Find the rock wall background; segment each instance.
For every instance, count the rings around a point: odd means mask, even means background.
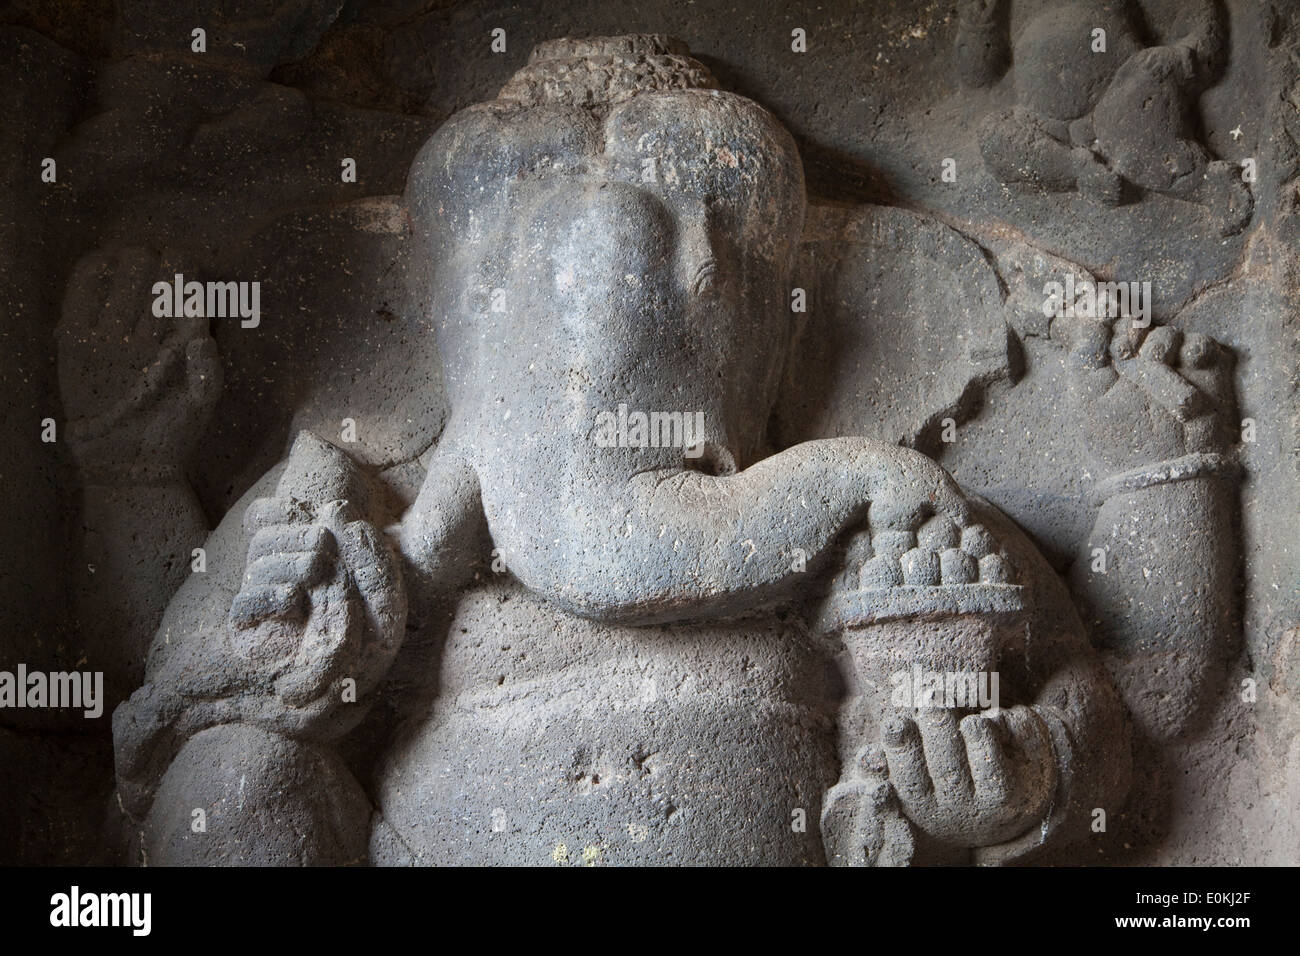
[[[65,442],[41,442],[42,419],[66,420],[96,398],[61,388],[55,326],[104,307],[103,289],[69,292],[78,260],[99,248],[147,247],[188,278],[260,281],[264,290],[260,334],[214,322],[224,384],[210,421],[189,452],[187,470],[209,528],[279,459],[300,427],[332,435],[346,416],[358,423],[357,457],[383,470],[410,467],[435,441],[446,414],[428,328],[402,285],[404,225],[396,200],[418,146],[453,111],[495,94],[541,39],[650,31],[680,36],[724,84],[770,108],[798,138],[815,203],[802,265],[831,322],[793,371],[775,430],[781,442],[853,432],[916,444],[1017,520],[1063,573],[1088,529],[1076,435],[1062,425],[1060,349],[1038,311],[1043,274],[1070,267],[1099,277],[1155,279],[1157,318],[1220,338],[1236,352],[1239,412],[1257,423],[1257,441],[1242,445],[1242,644],[1221,702],[1206,723],[1150,759],[1158,799],[1131,809],[1132,863],[1294,863],[1300,836],[1300,645],[1300,452],[1296,300],[1300,271],[1300,2],[1228,0],[1231,52],[1222,79],[1200,98],[1201,140],[1219,159],[1259,161],[1253,219],[1237,235],[1217,236],[1197,206],[1160,196],[1106,210],[1075,194],[1051,197],[1006,189],[983,169],[976,141],[977,121],[1011,97],[1006,81],[984,91],[961,90],[953,67],[956,4],[909,0],[815,3],[509,3],[310,0],[199,4],[9,0],[0,5],[0,117],[3,185],[0,220],[5,517],[0,530],[0,668],[104,669],[129,691],[156,621],[124,621],[118,608],[88,617],[76,598],[104,571],[151,583],[158,615],[189,562],[183,534],[164,552],[105,545]],[[50,711],[0,711],[0,759],[13,770],[0,812],[0,860],[49,864],[111,858],[112,782],[108,716],[92,724]],[[871,242],[851,232],[844,210],[865,203],[898,207],[923,219],[903,243]],[[946,408],[961,422],[959,442],[936,442],[932,418]],[[1013,3],[1012,32],[1046,4],[1040,0]],[[838,385],[818,395],[818,374],[834,353]],[[1247,677],[1258,682],[1258,701],[1246,704],[1234,690]],[[791,52],[792,29],[807,30],[808,52]],[[191,52],[193,28],[207,30],[207,52]],[[356,183],[340,181],[342,159],[356,160]],[[44,158],[56,160],[57,182],[41,182]],[[943,159],[956,159],[957,182],[942,181]],[[493,29],[506,30],[506,51],[491,52]]]

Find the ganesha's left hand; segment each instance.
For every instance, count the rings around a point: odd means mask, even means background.
[[[1008,841],[1040,823],[1046,817],[1056,784],[1056,771],[1048,725],[1028,706],[1007,708],[959,717],[954,710],[939,708],[917,710],[891,718],[883,727],[883,742],[891,783],[908,817],[931,836],[946,843],[968,847],[989,846]]]
[[[1053,336],[1063,324],[1074,416],[1080,423],[1088,450],[1107,473],[1115,473],[1196,452],[1224,452],[1230,447],[1234,415],[1232,354],[1217,341],[1199,333],[1184,333],[1171,325],[1142,327],[1131,319],[1105,320],[1078,317],[1057,319],[1053,326]]]

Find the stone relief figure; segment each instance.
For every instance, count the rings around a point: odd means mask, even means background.
[[[90,643],[110,664],[107,680],[110,700],[123,700],[139,682],[138,661],[142,660],[166,601],[190,572],[191,550],[207,533],[206,519],[185,474],[185,462],[200,438],[222,387],[222,367],[205,318],[157,316],[143,293],[168,266],[157,254],[140,247],[122,246],[95,250],[78,260],[66,290],[61,321],[56,329],[60,391],[69,416],[67,436],[80,475],[82,490],[80,572],[73,579],[72,600]],[[158,567],[166,567],[164,583],[155,578]],[[112,643],[117,653],[102,653]]]
[[[1078,191],[1109,207],[1124,201],[1125,184],[1211,207],[1221,216],[1222,235],[1238,233],[1251,216],[1253,200],[1238,167],[1213,158],[1197,138],[1197,97],[1217,80],[1227,59],[1225,18],[1216,0],[1198,0],[1171,6],[1155,0],[1090,0],[1050,5],[1027,20],[1011,45],[1006,38],[1009,0],[970,0],[960,5],[956,61],[959,81],[969,89],[994,85],[1011,64],[1015,106],[989,114],[980,126],[980,148],[989,171],[1002,183],[1027,185],[1053,192]],[[1168,14],[1148,18],[1164,27],[1155,43],[1147,43],[1144,12]]]
[[[169,605],[150,652],[145,683],[113,715],[119,794],[148,863],[784,863],[884,865],[1069,859],[1091,837],[1096,814],[1120,811],[1130,778],[1129,717],[1063,581],[1015,524],[915,449],[841,435],[772,448],[770,424],[792,348],[791,275],[807,211],[800,159],[791,136],[757,103],[723,91],[678,40],[633,36],[545,42],[494,100],[456,113],[416,157],[405,196],[416,245],[407,276],[435,331],[452,411],[415,494],[310,433],[230,511],[205,544],[210,572],[187,579]],[[1112,477],[1096,527],[1122,547],[1168,549],[1213,521],[1229,469],[1220,428],[1232,399],[1224,351],[1207,338],[1080,319],[1068,332],[1081,412]],[[1165,610],[1129,576],[1075,587],[1130,653],[1132,693],[1170,696],[1143,678],[1142,651],[1166,652],[1188,633],[1215,636],[1224,560],[1204,563],[1206,598]],[[898,703],[899,673],[997,675],[993,706]],[[1194,695],[1200,650],[1178,648],[1173,690]],[[1126,524],[1169,494],[1179,495],[1176,523]],[[1122,605],[1140,609],[1131,634]]]

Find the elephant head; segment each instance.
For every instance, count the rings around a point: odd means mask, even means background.
[[[440,348],[453,413],[439,453],[462,456],[475,473],[492,540],[522,583],[579,614],[635,622],[735,611],[781,598],[849,523],[916,524],[938,509],[962,516],[962,497],[937,464],[905,450],[856,439],[811,442],[766,458],[767,426],[793,333],[790,273],[806,210],[802,166],[792,137],[766,110],[744,97],[716,90],[709,73],[676,42],[653,36],[544,43],[495,101],[466,109],[443,125],[416,158],[406,196],[421,251],[417,282]],[[438,488],[430,488],[416,509],[436,503]]]

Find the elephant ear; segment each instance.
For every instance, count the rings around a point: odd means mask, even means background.
[[[1001,283],[979,245],[936,220],[893,207],[867,205],[810,207],[792,284],[803,291],[806,311],[798,312],[799,294],[792,295],[795,325],[792,347],[773,420],[772,439],[781,449],[806,440],[842,436],[862,436],[913,447],[933,455],[940,446],[946,418],[960,424],[976,413],[991,382],[1012,379],[1014,339],[1008,328]]]
[[[233,249],[219,273],[261,281],[261,325],[253,331],[237,322],[216,320],[214,331],[226,371],[226,383],[213,427],[207,432],[199,472],[199,495],[212,512],[222,513],[234,504],[234,499],[284,456],[288,443],[303,430],[346,444],[349,456],[365,465],[380,468],[415,460],[439,435],[448,410],[427,304],[427,273],[414,258],[401,196],[375,196],[325,207],[297,208],[266,218]]]

